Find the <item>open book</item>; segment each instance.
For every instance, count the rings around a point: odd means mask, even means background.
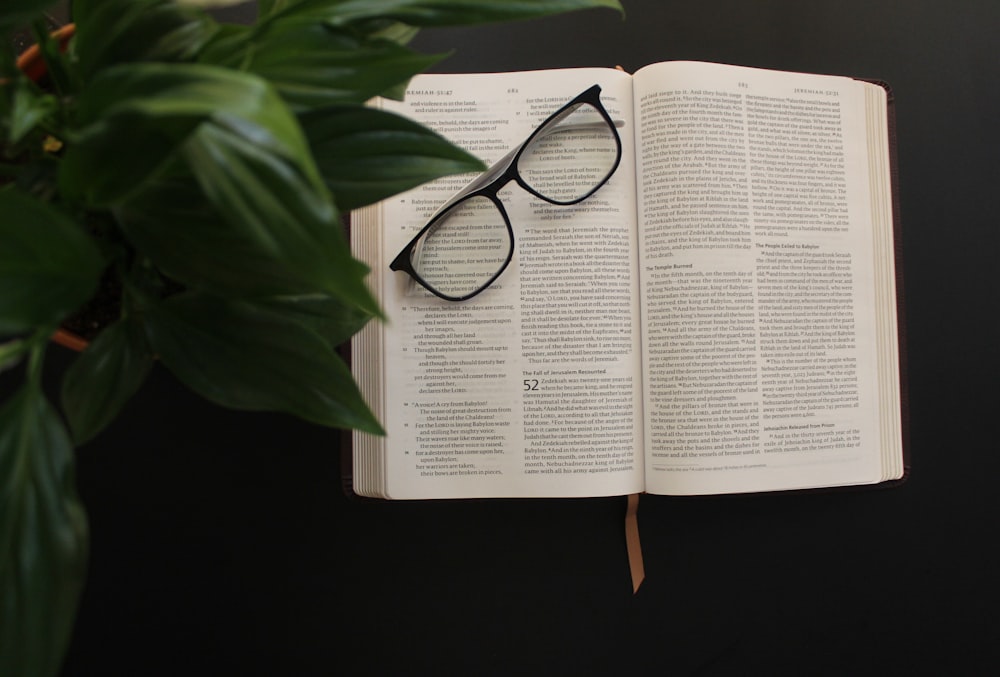
[[[893,483],[906,477],[905,400],[898,307],[898,227],[894,224],[891,101],[887,87],[855,79],[692,62],[666,62],[645,67],[632,75],[613,69],[567,69],[511,73],[424,75],[414,78],[404,101],[379,104],[420,121],[491,164],[522,142],[540,122],[586,88],[599,84],[601,101],[620,129],[622,160],[607,184],[576,206],[552,206],[511,183],[500,192],[516,237],[512,262],[492,286],[468,301],[452,302],[436,297],[388,265],[441,204],[473,178],[465,175],[435,182],[352,214],[352,248],[372,269],[370,284],[389,320],[371,323],[352,341],[352,369],[367,400],[387,431],[385,438],[353,433],[353,489],[358,495],[396,499],[722,494]]]

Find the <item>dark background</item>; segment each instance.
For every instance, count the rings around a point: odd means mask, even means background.
[[[901,208],[905,256],[913,473],[905,485],[885,491],[683,499],[643,497],[639,514],[647,577],[638,594],[632,595],[623,537],[624,499],[390,503],[351,501],[339,487],[338,433],[284,417],[223,411],[196,398],[160,366],[114,426],[78,451],[78,482],[93,528],[90,570],[65,675],[472,675],[649,674],[672,675],[791,674],[966,674],[995,671],[1000,652],[998,528],[997,351],[1000,106],[1000,4],[993,0],[916,1],[878,0],[697,0],[692,2],[623,0],[628,17],[598,10],[502,27],[425,31],[414,45],[424,51],[458,50],[436,70],[473,71],[621,65],[629,71],[658,60],[689,59],[885,79],[893,86],[897,103]],[[49,361],[53,379],[65,368],[73,354],[54,346]],[[237,8],[229,16],[246,17],[253,8]]]

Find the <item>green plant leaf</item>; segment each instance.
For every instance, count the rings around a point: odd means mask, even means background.
[[[401,45],[406,45],[415,38],[419,31],[417,27],[411,26],[398,22],[391,22],[388,24],[378,28],[378,30],[371,34],[373,37],[390,40]]]
[[[294,15],[258,27],[224,25],[198,57],[202,63],[221,65],[256,73],[273,84],[286,102],[296,111],[328,104],[349,102],[362,103],[373,97],[405,85],[413,75],[424,71],[446,55],[424,55],[405,48],[403,44],[417,30],[397,23],[368,35],[353,29],[333,27],[309,17],[301,18]]]
[[[116,417],[126,402],[142,385],[153,363],[153,357],[141,326],[131,317],[127,317],[104,329],[78,357],[64,375],[61,391],[61,403],[76,443],[81,444],[92,438]]]
[[[56,39],[50,30],[48,20],[39,17],[33,24],[33,31],[39,51],[45,66],[44,72],[50,88],[60,97],[68,97],[78,92],[78,82],[66,56],[62,41]]]
[[[220,8],[244,3],[248,0],[175,0],[178,4],[191,7],[208,8]]]
[[[30,85],[27,78],[17,77],[13,83],[10,92],[10,109],[8,115],[4,115],[7,129],[7,139],[10,144],[18,144],[30,132],[34,130],[45,118],[55,112],[57,105],[55,97],[38,91]]]
[[[335,103],[363,103],[372,97],[409,80],[413,76],[426,70],[441,59],[444,55],[426,55],[414,52],[389,39],[360,39],[346,30],[339,30],[317,22],[291,19],[274,23],[262,38],[247,46],[246,68],[270,81],[294,110],[302,110]]]
[[[235,228],[206,201],[198,186],[193,181],[173,180],[153,183],[116,213],[123,230],[136,247],[145,252],[162,271],[189,287],[208,290],[224,296],[257,298],[286,294],[316,293],[317,287],[311,280],[303,278],[301,269],[281,259],[271,250],[267,238],[259,246],[255,232],[243,233],[243,227],[256,225],[257,219],[248,224],[238,224]],[[330,275],[355,277],[345,287],[362,286],[367,267],[351,258],[347,242],[341,237],[334,263],[330,264]],[[344,301],[349,305],[368,309],[375,305],[366,288],[363,296]]]
[[[226,67],[242,71],[249,56],[249,46],[253,37],[257,33],[255,27],[251,25],[229,24],[220,24],[217,31],[201,51],[197,60],[202,63]]]
[[[173,0],[73,0],[73,14],[77,29],[74,47],[81,75],[88,78],[101,69],[113,65],[132,62],[155,61],[171,62],[189,60],[207,43],[217,29],[215,22],[205,12],[181,6]]]
[[[30,347],[31,344],[27,341],[20,339],[15,339],[0,344],[0,373],[1,373],[19,364]]]
[[[337,25],[368,21],[394,20],[413,26],[459,26],[539,18],[545,16],[577,10],[596,8],[611,8],[625,14],[619,0],[383,0],[376,2],[369,0],[300,0],[296,2],[290,0],[282,10],[273,13],[273,18],[292,15],[325,20]]]
[[[239,229],[259,252],[274,256],[276,263],[298,276],[302,284],[284,291],[325,292],[375,314],[381,314],[378,306],[362,280],[369,269],[352,256],[337,214],[324,188],[311,183],[310,178],[296,172],[296,167],[275,154],[264,152],[245,143],[245,131],[235,124],[229,128],[207,125],[200,128],[185,147],[184,156],[208,199],[216,207],[231,229]]]
[[[296,269],[287,265],[266,249],[262,251],[253,238],[253,232],[249,238],[238,228],[230,228],[229,224],[206,199],[194,180],[153,181],[142,191],[116,210],[116,216],[125,234],[138,250],[142,251],[167,275],[190,287],[208,289],[228,296],[265,296],[282,293],[302,293],[307,286]]]
[[[258,0],[258,17],[262,20],[279,12],[284,10],[289,4],[294,4],[295,0]]]
[[[226,407],[243,410],[285,412],[322,425],[358,429],[380,434],[381,428],[364,403],[348,368],[323,338],[302,323],[259,304],[228,300],[198,292],[188,292],[146,309],[146,325],[150,343],[163,362],[183,382],[206,399]]]
[[[334,106],[300,115],[300,121],[312,147],[317,166],[340,207],[350,209],[373,203],[443,176],[486,170],[485,165],[478,159],[422,125],[394,113],[362,106]]]
[[[73,450],[68,436],[58,416],[35,384],[28,384],[0,407],[0,582],[0,674],[27,677],[56,676],[72,632],[79,596],[84,583],[88,548],[88,530],[85,512],[75,490]]]
[[[271,86],[256,75],[204,64],[135,63],[102,70],[81,97],[77,123],[78,130],[73,134],[60,171],[60,186],[71,195],[80,195],[93,204],[109,204],[122,199],[167,166],[190,135],[204,122],[227,120],[230,126],[241,125],[248,143],[255,144],[283,157],[304,177],[315,180],[315,169],[297,121]]]
[[[333,297],[320,294],[274,297],[262,299],[256,302],[262,307],[274,311],[298,322],[313,330],[330,346],[335,348],[349,339],[367,324],[373,315],[354,306],[350,306]]]
[[[10,188],[0,191],[0,277],[0,336],[30,331],[39,326],[56,326],[68,314],[88,299],[96,288],[103,265],[99,251],[82,230],[56,209],[17,190]]]
[[[7,30],[16,26],[28,23],[33,19],[40,17],[42,12],[57,2],[59,0],[3,0],[3,4],[0,10],[0,30]]]

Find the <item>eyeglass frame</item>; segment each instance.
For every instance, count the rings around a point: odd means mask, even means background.
[[[512,260],[515,249],[515,239],[512,224],[498,193],[512,181],[530,194],[548,203],[559,206],[571,206],[583,202],[603,187],[619,167],[622,157],[622,144],[616,124],[600,100],[601,86],[595,84],[565,104],[546,118],[525,140],[450,198],[434,213],[427,223],[390,263],[389,268],[394,271],[404,272],[428,291],[444,300],[456,302],[469,300],[489,288],[504,271]],[[508,232],[510,245],[506,260],[489,279],[473,292],[462,296],[449,296],[435,289],[419,275],[412,265],[413,252],[423,236],[457,205],[476,197],[484,197],[490,200],[501,214]],[[616,144],[617,157],[604,178],[585,194],[571,201],[559,201],[545,196],[530,187],[518,171],[518,163],[524,151],[553,123],[569,111],[571,112],[583,104],[590,104],[596,109],[611,130]]]

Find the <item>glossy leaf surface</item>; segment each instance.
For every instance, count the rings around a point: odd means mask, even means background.
[[[0,191],[0,243],[0,336],[29,331],[39,326],[55,326],[68,314],[89,298],[96,286],[103,264],[98,250],[78,226],[53,207],[11,188]]]
[[[317,110],[301,116],[302,125],[311,144],[318,167],[340,208],[351,209],[373,203],[443,176],[485,170],[485,165],[477,158],[455,146],[439,135],[411,120],[387,111],[358,106],[336,106]]]
[[[96,205],[113,203],[122,199],[165,167],[175,156],[177,150],[202,123],[240,125],[248,141],[293,163],[307,182],[315,181],[315,171],[297,121],[270,85],[254,75],[203,64],[136,63],[106,69],[97,76],[81,98],[76,131],[64,159],[60,179],[62,188],[72,195],[79,195]],[[115,157],[116,171],[106,171],[108,157]]]
[[[442,57],[413,52],[392,39],[360,37],[357,32],[292,17],[288,19],[274,22],[264,31],[255,31],[248,28],[228,28],[220,33],[218,38],[200,57],[205,62],[239,66],[268,80],[293,109],[299,111],[333,103],[362,103],[373,97],[407,82],[413,75],[425,71]]]
[[[80,593],[84,583],[89,539],[86,516],[75,489],[73,450],[68,436],[57,414],[34,384],[28,384],[0,407],[0,674],[30,677],[50,677],[58,674],[64,650],[69,641]]]
[[[259,304],[227,300],[201,293],[185,293],[146,310],[147,330],[152,348],[181,381],[205,398],[218,404],[238,410],[285,412],[322,425],[353,428],[381,434],[381,428],[364,403],[348,368],[327,342],[309,327]]]
[[[354,306],[346,305],[335,297],[319,294],[276,297],[261,299],[259,305],[267,309],[285,316],[311,329],[323,339],[330,347],[335,348],[349,339],[374,317],[373,315]]]
[[[73,18],[77,26],[75,50],[81,75],[88,77],[105,67],[124,63],[148,61],[180,61],[193,58],[217,30],[214,20],[201,12],[182,7],[172,0],[73,0]]]
[[[127,233],[158,265],[186,283],[229,296],[249,296],[325,292],[377,315],[379,311],[362,280],[367,268],[352,257],[339,220],[324,186],[311,184],[283,157],[245,142],[238,127],[204,126],[193,136],[182,152],[198,183],[170,182],[151,187],[122,209],[122,222]]]
[[[444,26],[469,25],[538,18],[553,14],[592,8],[609,8],[624,12],[618,0],[382,0],[378,2],[367,0],[290,0],[280,4],[281,8],[272,13],[276,16],[290,15],[309,16],[316,19],[321,17],[334,24],[346,24],[355,22],[393,20],[415,26]]]
[[[64,376],[61,393],[61,403],[69,423],[75,443],[81,444],[89,440],[115,418],[128,400],[139,388],[145,379],[153,362],[153,356],[147,344],[142,328],[130,318],[126,318],[103,330],[75,360]]]
[[[17,144],[49,115],[55,111],[57,104],[54,96],[42,93],[30,86],[26,78],[18,78],[10,84],[9,89],[0,95],[0,119],[8,143]]]

